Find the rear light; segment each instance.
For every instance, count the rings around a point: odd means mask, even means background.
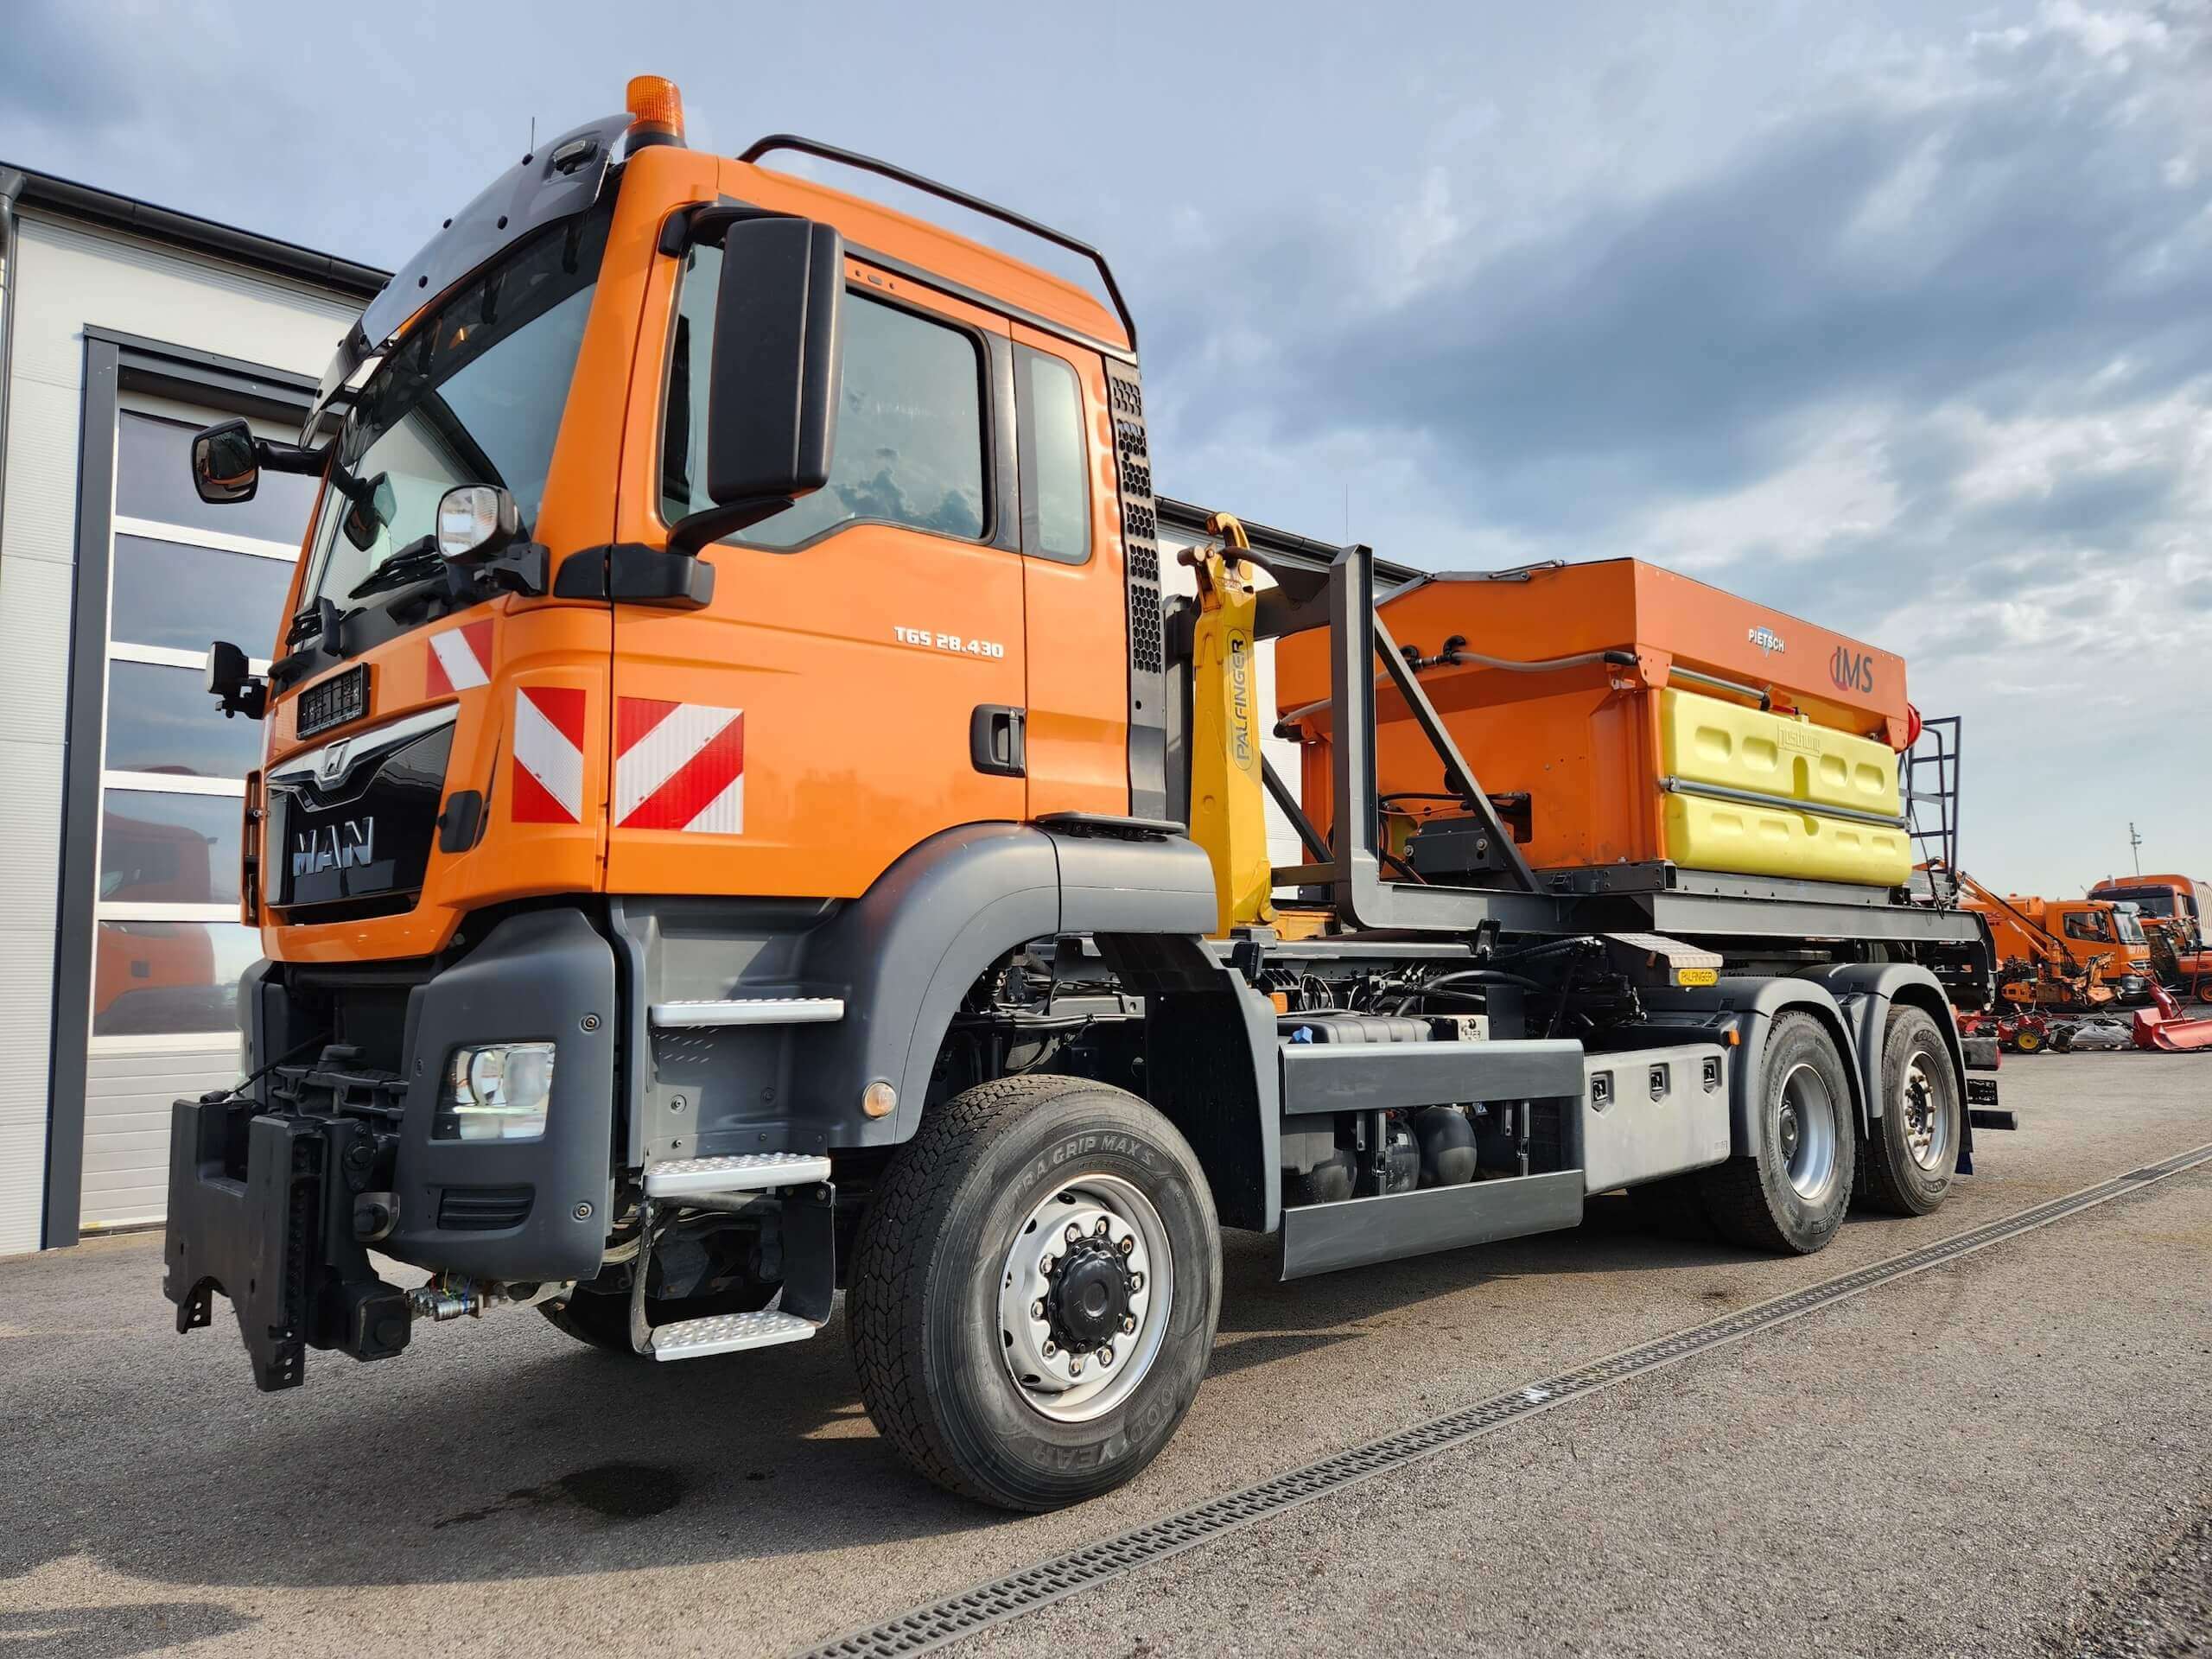
[[[627,149],[630,154],[653,144],[672,144],[681,147],[685,142],[681,93],[673,82],[658,76],[637,76],[628,82],[625,105],[633,119],[627,137]]]

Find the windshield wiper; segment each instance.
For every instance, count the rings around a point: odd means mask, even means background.
[[[450,568],[440,552],[434,535],[426,535],[395,552],[389,559],[349,590],[348,598],[357,598],[411,585],[443,573]]]

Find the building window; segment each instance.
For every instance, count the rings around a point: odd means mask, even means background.
[[[188,446],[194,431],[222,414],[146,400],[119,410],[111,538],[91,1037],[94,1055],[163,1049],[230,1049],[236,1042],[238,975],[260,954],[257,932],[238,922],[240,819],[246,774],[260,760],[262,729],[257,722],[221,717],[203,690],[204,654],[212,639],[232,638],[258,658],[283,622],[283,599],[315,495],[315,480],[264,473],[253,502],[224,509],[200,504],[190,483]]]

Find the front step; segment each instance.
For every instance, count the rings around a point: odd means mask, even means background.
[[[690,1359],[807,1339],[814,1335],[820,1327],[808,1319],[779,1311],[763,1310],[676,1321],[652,1329],[650,1351],[658,1361]]]
[[[645,1166],[644,1187],[649,1198],[679,1198],[690,1194],[760,1191],[829,1181],[831,1172],[830,1160],[824,1155],[787,1153],[762,1153],[658,1161]]]
[[[662,1028],[708,1027],[836,1022],[843,1018],[845,1002],[839,997],[775,997],[673,1001],[651,1004],[650,1014],[652,1026]]]

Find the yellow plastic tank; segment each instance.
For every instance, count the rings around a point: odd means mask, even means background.
[[[1669,687],[1659,695],[1666,855],[1682,868],[1885,886],[1904,883],[1912,866],[1910,839],[1903,825],[1898,756],[1884,743],[1793,718]]]

